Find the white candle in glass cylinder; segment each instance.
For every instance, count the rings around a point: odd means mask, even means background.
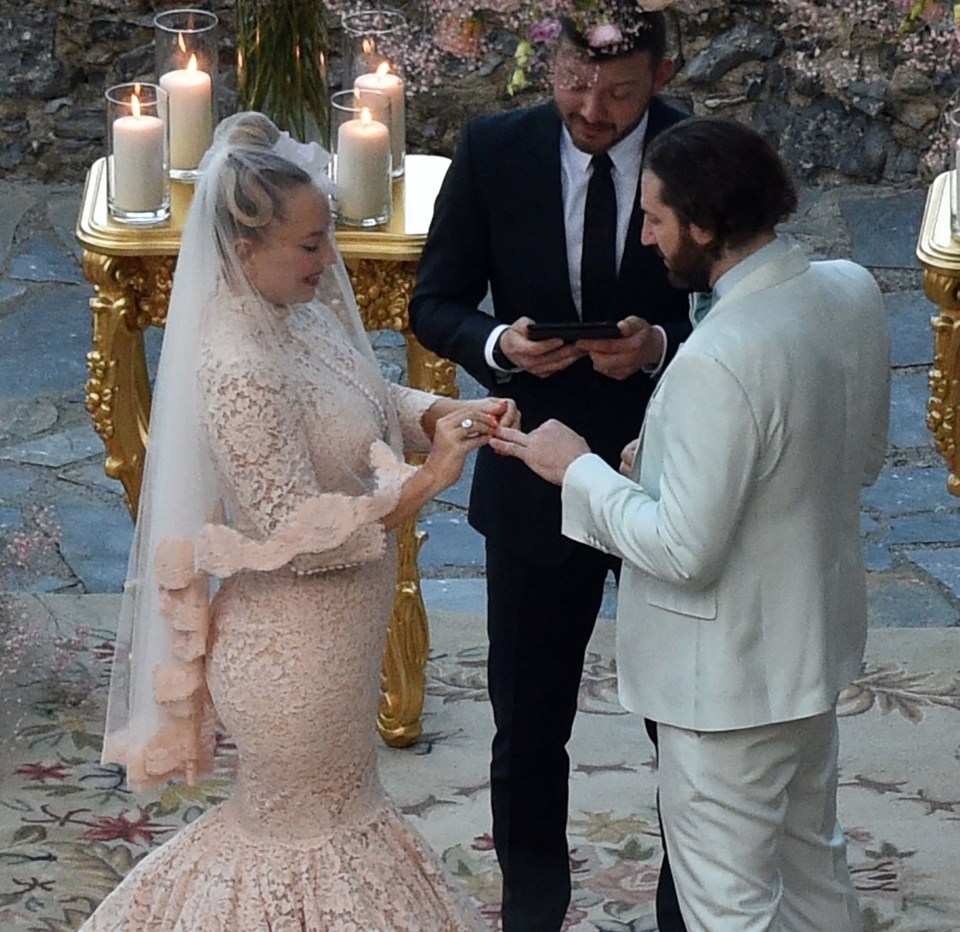
[[[170,125],[170,164],[172,169],[181,170],[195,169],[212,141],[212,88],[210,75],[198,68],[196,55],[192,53],[186,68],[173,70],[161,76],[158,83],[169,93],[168,109]]]
[[[355,79],[354,86],[356,91],[372,90],[381,92],[387,95],[390,101],[390,131],[394,171],[398,171],[402,168],[405,149],[405,108],[404,83],[400,76],[390,73],[388,62],[382,62],[375,72],[360,75]]]
[[[113,198],[116,208],[128,212],[152,211],[160,207],[164,199],[164,128],[162,120],[155,116],[141,115],[139,98],[134,94],[131,99],[131,115],[121,117],[113,122],[112,131],[113,155]]]
[[[385,125],[372,119],[368,108],[362,108],[361,117],[344,122],[338,129],[336,174],[338,211],[343,218],[357,221],[381,216],[391,196],[390,182],[390,132]]]
[[[951,220],[951,231],[954,239],[960,240],[960,108],[956,108],[947,112],[946,121],[949,132],[950,146],[952,153],[952,173],[948,180],[950,196]]]

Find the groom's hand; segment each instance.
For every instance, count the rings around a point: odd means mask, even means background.
[[[501,427],[496,436],[490,438],[489,445],[497,453],[518,458],[537,474],[553,484],[561,485],[566,471],[572,462],[591,450],[583,438],[559,421],[550,419],[527,435],[521,431]]]

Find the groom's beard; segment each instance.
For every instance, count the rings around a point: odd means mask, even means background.
[[[711,291],[711,276],[715,259],[711,252],[694,241],[687,230],[682,230],[677,246],[671,255],[661,254],[664,259],[670,284],[680,289],[704,292]]]

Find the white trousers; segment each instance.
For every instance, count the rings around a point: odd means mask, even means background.
[[[742,730],[705,733],[658,724],[660,801],[665,837],[682,912],[688,932],[861,932],[860,912],[846,863],[846,845],[836,814],[838,735],[836,713],[834,709],[815,717]]]

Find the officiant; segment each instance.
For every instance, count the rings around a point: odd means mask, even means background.
[[[684,116],[656,97],[672,73],[663,13],[645,13],[635,0],[595,3],[593,17],[560,21],[552,59],[552,101],[541,106],[481,117],[466,127],[437,200],[409,311],[413,332],[427,348],[458,363],[494,394],[515,398],[528,431],[549,418],[560,419],[588,438],[591,447],[614,466],[624,445],[637,435],[650,394],[665,363],[689,331],[686,294],[671,288],[657,250],[641,244],[642,215],[638,190],[641,160],[648,141]],[[485,536],[489,642],[488,680],[496,727],[491,766],[493,837],[503,876],[503,932],[560,930],[571,894],[567,838],[569,760],[566,747],[574,721],[585,652],[600,608],[606,578],[620,569],[618,560],[560,536],[560,491],[513,460],[479,451],[469,509],[470,524]],[[683,929],[665,870],[657,898],[661,932]],[[492,293],[494,316],[478,308],[488,291]]]

